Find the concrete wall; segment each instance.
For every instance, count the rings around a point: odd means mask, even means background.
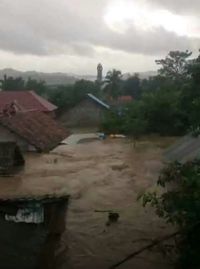
[[[89,99],[85,99],[77,105],[68,111],[62,114],[59,119],[64,126],[69,127],[95,127],[100,125],[105,111],[105,109],[88,98]]]
[[[0,231],[1,229],[0,238],[0,268],[5,269],[56,269],[57,267],[56,253],[60,238],[65,229],[65,223],[67,204],[67,199],[54,202],[50,202],[43,204],[44,208],[44,222],[39,224],[31,223],[17,223],[13,221],[6,221],[6,214],[15,215],[18,209],[22,206],[26,206],[26,204],[16,203],[11,204],[6,202],[0,203]]]
[[[36,149],[28,143],[27,142],[27,141],[23,139],[14,133],[10,131],[6,128],[1,125],[0,126],[0,142],[7,142],[9,141],[16,142],[18,146],[19,146],[21,150],[25,152],[26,151],[36,151]]]

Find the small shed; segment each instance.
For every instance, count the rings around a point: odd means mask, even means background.
[[[9,141],[7,142],[0,142],[0,173],[1,175],[8,174],[12,172],[17,168],[22,167],[25,163],[25,161],[21,152],[20,149],[15,142]]]
[[[92,94],[88,93],[82,101],[72,108],[67,111],[64,111],[59,118],[62,124],[67,127],[96,127],[100,126],[101,123],[105,112],[106,111],[110,109],[110,106]]]
[[[55,269],[57,264],[56,253],[61,236],[65,229],[65,223],[68,200],[69,196],[62,196],[58,197],[54,196],[45,196],[43,197],[25,197],[9,199],[0,199],[0,231],[1,229],[0,238],[0,267],[6,269],[14,269],[18,268],[23,269]]]

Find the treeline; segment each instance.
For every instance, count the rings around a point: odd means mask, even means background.
[[[136,138],[143,134],[156,133],[163,135],[181,135],[189,131],[190,129],[195,130],[199,128],[200,118],[199,120],[200,104],[200,56],[193,60],[189,60],[192,54],[190,51],[183,52],[177,51],[171,51],[165,59],[157,60],[156,63],[161,67],[158,71],[158,75],[145,80],[139,80],[139,84],[136,88],[138,94],[134,95],[135,99],[131,104],[119,110],[112,110],[105,118],[103,125],[103,129],[108,132],[119,132],[125,133]],[[127,85],[129,79],[122,84]]]
[[[76,82],[72,85],[64,85],[50,86],[45,83],[45,81],[38,81],[34,79],[30,78],[27,81],[20,77],[15,78],[11,77],[7,77],[6,74],[1,81],[1,87],[3,91],[20,91],[29,90],[29,91],[33,90],[38,94],[44,97],[56,105],[57,105],[60,110],[70,108],[81,100],[88,93],[92,93],[95,95],[99,96],[100,90],[100,85],[94,82],[85,80],[80,80]]]
[[[1,81],[0,79],[1,85],[1,87],[3,91],[16,91],[31,90],[35,90],[38,94],[43,95],[46,93],[47,89],[47,87],[44,81],[38,81],[34,79],[28,78],[28,80],[26,81],[21,77],[14,78],[11,76],[4,75],[4,77]]]
[[[192,60],[192,53],[188,51],[172,51],[163,59],[155,60],[159,67],[158,74],[147,79],[140,79],[139,74],[130,75],[125,79],[120,71],[115,69],[108,72],[103,82],[100,83],[86,80],[80,80],[71,85],[61,85],[53,88],[48,86],[44,81],[37,81],[30,78],[26,81],[21,78],[6,77],[1,81],[2,89],[6,91],[13,90],[33,90],[46,98],[59,107],[60,111],[67,109],[77,104],[87,93],[91,93],[108,103],[117,101],[119,96],[132,96],[133,100],[130,104],[123,106],[114,106],[106,116],[102,124],[102,130],[109,133],[124,133],[136,138],[143,134],[157,133],[161,135],[181,135],[191,130],[199,130],[200,92],[200,56]]]
[[[83,99],[87,93],[91,93],[100,98],[108,102],[112,99],[116,99],[119,95],[130,95],[135,98],[139,97],[140,91],[140,80],[138,75],[130,76],[127,80],[123,80],[122,77],[121,71],[113,70],[109,71],[104,81],[100,83],[95,81],[81,80],[77,81],[72,85],[64,85],[50,86],[45,83],[45,81],[38,81],[34,79],[30,78],[27,80],[25,80],[21,77],[14,78],[5,76],[1,81],[1,87],[3,91],[13,91],[32,90],[44,97],[59,107],[60,110],[69,108],[75,105]]]

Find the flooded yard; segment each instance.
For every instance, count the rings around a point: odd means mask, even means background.
[[[21,195],[56,194],[71,194],[66,223],[66,231],[63,236],[58,251],[58,269],[103,269],[107,269],[113,264],[119,261],[129,254],[147,244],[153,239],[168,233],[168,229],[162,221],[156,217],[152,209],[144,209],[137,200],[138,194],[155,185],[159,172],[162,167],[162,154],[165,148],[170,142],[170,138],[161,140],[143,141],[134,149],[126,139],[118,140],[95,141],[76,145],[64,145],[59,147],[50,154],[27,154],[26,159],[26,168],[15,177],[3,178],[0,182],[0,197],[16,197]],[[145,252],[119,268],[125,269],[132,268],[142,269],[171,268],[169,261],[165,261],[159,253],[155,251]],[[119,213],[120,217],[118,222],[107,226],[108,213],[99,211],[112,211]]]

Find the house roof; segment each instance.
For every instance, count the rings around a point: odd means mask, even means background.
[[[110,106],[109,105],[105,103],[101,100],[92,94],[90,93],[88,93],[87,96],[99,105],[103,107],[103,108],[110,109]]]
[[[127,103],[133,101],[133,97],[131,96],[119,96],[118,98],[118,102],[125,103]]]
[[[165,153],[164,156],[167,161],[178,161],[182,163],[184,163],[188,161],[190,161],[196,158],[200,158],[200,136],[196,137],[195,138],[192,134],[188,134],[182,138],[176,143],[169,148]]]
[[[42,112],[36,111],[29,111],[27,112],[18,112],[12,115],[7,116],[3,115],[0,116],[0,124],[27,141],[27,142],[35,147],[38,151],[42,151],[47,152],[55,147],[70,134],[53,119],[49,116]]]
[[[28,196],[16,197],[0,198],[0,202],[1,206],[3,204],[11,205],[16,204],[24,204],[22,205],[29,203],[38,202],[42,204],[48,204],[55,203],[63,201],[65,201],[67,202],[70,196],[66,194],[59,195],[53,194],[49,194],[45,195],[34,195]]]
[[[49,112],[53,111],[57,109],[57,107],[42,97],[38,95],[33,91],[1,91],[0,94],[0,111],[8,104],[12,103],[13,102],[17,102],[23,109],[28,110],[36,110],[45,112]]]

